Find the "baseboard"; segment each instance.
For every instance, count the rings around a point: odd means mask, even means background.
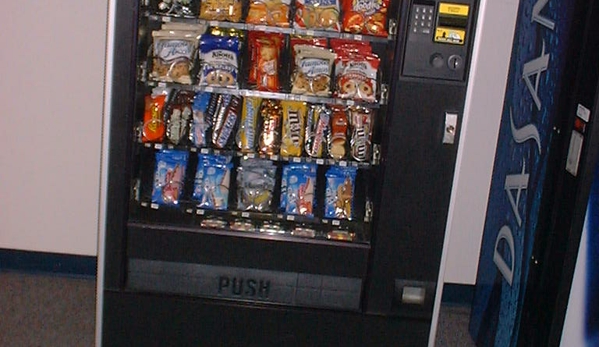
[[[95,277],[97,272],[97,258],[94,256],[71,255],[41,252],[25,251],[18,250],[0,249],[0,271],[16,271],[32,273],[44,273],[70,276]]]
[[[458,305],[471,306],[474,297],[475,285],[454,284],[450,283],[445,283],[443,288],[442,303],[445,304],[453,304]]]

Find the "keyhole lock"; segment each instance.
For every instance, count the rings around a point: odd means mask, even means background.
[[[449,68],[450,69],[455,71],[460,69],[462,66],[463,60],[461,56],[457,55],[451,55],[448,59],[447,63]]]
[[[457,129],[458,114],[454,113],[446,112],[445,115],[445,124],[443,138],[443,144],[454,144],[455,142],[456,129]]]

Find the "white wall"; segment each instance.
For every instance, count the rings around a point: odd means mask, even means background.
[[[479,18],[463,121],[448,223],[448,247],[444,279],[445,283],[475,284],[492,171],[501,116],[518,7],[519,0],[483,0],[479,12]]]
[[[92,1],[62,0],[47,1],[24,0],[20,1],[3,1],[0,16],[3,30],[0,39],[0,144],[0,248],[96,256],[102,119],[104,65],[105,50],[107,0]]]

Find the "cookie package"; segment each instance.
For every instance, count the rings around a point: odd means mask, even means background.
[[[200,86],[205,86],[234,88],[238,87],[239,57],[240,41],[238,36],[217,36],[209,34],[202,36],[200,40],[199,49],[200,62],[201,66],[198,74]]]
[[[296,0],[296,11],[294,21],[294,27],[297,29],[306,29],[329,30],[339,32],[341,28],[340,17],[340,5],[338,0]]]
[[[283,27],[290,27],[290,10],[291,0],[251,0],[249,6],[248,14],[246,18],[246,23],[250,24]]]
[[[152,48],[152,69],[150,73],[150,79],[160,82],[172,82],[184,84],[192,84],[191,74],[199,38],[201,34],[199,31],[175,30],[159,30],[152,32],[153,41]]]
[[[329,50],[324,48],[306,45],[297,45],[294,47],[295,53],[295,67],[291,83],[291,92],[295,94],[301,94],[327,97],[331,95],[330,83],[333,66],[336,56],[336,54]]]
[[[379,57],[373,53],[371,47],[367,44],[360,42],[354,42],[343,40],[332,40],[331,45],[337,56],[335,62],[335,96],[346,99],[354,99],[369,102],[376,102],[377,82],[378,71],[380,63]]]

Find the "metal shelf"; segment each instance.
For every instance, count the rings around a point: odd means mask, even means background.
[[[145,14],[150,20],[159,21],[165,23],[174,22],[204,25],[210,27],[232,28],[240,30],[259,31],[273,33],[280,33],[290,35],[298,35],[345,39],[349,40],[364,41],[379,43],[386,43],[395,39],[395,36],[391,34],[387,36],[378,36],[355,34],[325,30],[302,29],[270,26],[241,23],[236,23],[224,21],[213,21],[194,18],[167,16],[148,13]],[[394,28],[394,23],[390,22],[390,29]]]

